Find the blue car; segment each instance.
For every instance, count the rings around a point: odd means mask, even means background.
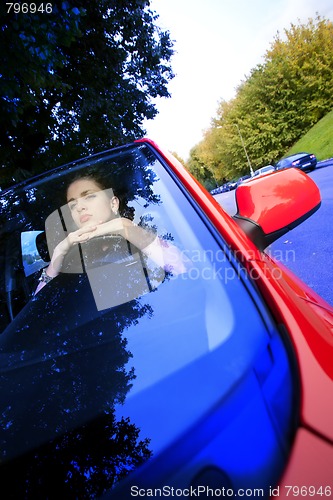
[[[283,158],[275,164],[275,169],[278,170],[295,167],[300,169],[304,171],[311,171],[315,169],[317,164],[317,160],[316,155],[303,152],[295,154]]]

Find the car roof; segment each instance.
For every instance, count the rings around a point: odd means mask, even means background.
[[[260,168],[254,171],[256,172],[254,173],[259,172],[265,172],[263,171],[274,169],[274,166],[272,165],[267,165],[265,166]]]
[[[296,153],[285,157],[281,159],[290,159],[294,158],[296,159],[305,155],[306,155],[310,154],[305,152],[299,152],[301,153]]]

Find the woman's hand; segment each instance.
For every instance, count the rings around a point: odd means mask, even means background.
[[[55,250],[57,249],[58,254],[65,256],[72,247],[77,244],[84,242],[97,235],[96,233],[97,225],[89,226],[81,228],[68,234],[68,235],[63,241],[59,243]]]
[[[171,272],[175,275],[185,273],[190,260],[185,258],[177,247],[170,243],[159,238],[156,234],[137,225],[128,219],[124,218],[117,218],[96,226],[96,230],[87,237],[90,238],[113,234],[119,234],[140,250],[148,257],[154,261],[157,265],[167,271]]]
[[[95,225],[93,226],[88,226],[69,233],[67,237],[58,244],[55,248],[49,265],[45,270],[46,274],[49,278],[54,278],[60,273],[64,259],[66,255],[72,247],[77,244],[82,243],[89,240],[94,234],[96,230],[97,226]],[[45,282],[41,281],[36,288],[35,295],[45,286]]]
[[[126,238],[125,233],[136,227],[129,219],[119,217],[106,222],[91,226],[86,226],[79,229],[68,234],[66,238],[59,243],[55,248],[49,265],[45,272],[52,278],[57,276],[61,270],[64,259],[67,254],[72,247],[80,243],[82,243],[99,236],[104,236],[114,234],[118,234],[123,236]]]
[[[55,248],[52,256],[51,261],[46,271],[47,275],[52,278],[57,276],[61,270],[64,258],[71,248],[77,244],[82,243],[89,240],[94,234],[96,230],[97,225],[81,228],[68,234],[66,238],[59,243]]]
[[[85,241],[99,236],[116,235],[120,235],[139,249],[142,250],[152,242],[157,237],[154,233],[134,224],[131,220],[123,217],[118,217],[109,221],[96,225],[93,231],[87,232]]]
[[[165,244],[161,244],[154,233],[134,224],[131,220],[123,217],[116,217],[114,219],[91,226],[83,227],[68,234],[66,238],[59,243],[55,248],[49,265],[46,269],[46,273],[49,277],[54,278],[60,273],[64,259],[66,255],[72,247],[79,243],[83,243],[93,238],[110,235],[120,235],[132,244],[155,260],[157,264],[162,267],[170,260],[168,255],[169,251],[165,248]],[[35,293],[39,291],[45,283],[40,283]]]

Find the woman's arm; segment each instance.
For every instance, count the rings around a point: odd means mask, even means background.
[[[178,274],[185,272],[186,270],[183,257],[179,249],[156,236],[156,234],[137,225],[127,218],[119,217],[98,225],[85,227],[71,233],[55,247],[49,266],[45,269],[40,282],[36,289],[35,294],[39,292],[48,282],[60,273],[64,259],[69,250],[76,244],[84,242],[99,236],[104,236],[113,234],[117,234],[123,237],[150,258],[158,265],[168,271]]]
[[[99,225],[96,227],[96,231],[89,237],[94,237],[109,234],[119,234],[153,260],[157,265],[161,267],[166,271],[172,272],[175,274],[180,274],[186,271],[185,261],[184,257],[178,248],[174,245],[160,238],[153,232],[136,225],[129,219],[120,217]]]
[[[48,267],[44,268],[38,285],[35,291],[35,295],[50,281],[54,278],[60,273],[64,259],[69,250],[76,244],[89,240],[96,229],[97,226],[89,226],[91,227],[82,228],[78,230],[71,233],[55,247],[50,263]]]
[[[115,234],[120,235],[140,250],[142,250],[150,244],[156,239],[156,234],[152,232],[137,225],[130,220],[121,216],[101,224],[97,225],[94,232],[88,236],[88,239],[100,236]]]

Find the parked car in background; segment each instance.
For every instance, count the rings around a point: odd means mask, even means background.
[[[237,186],[239,185],[246,180],[251,178],[251,175],[249,174],[242,176],[237,180]]]
[[[237,185],[237,179],[235,179],[228,181],[226,184],[227,190],[230,191],[236,189]]]
[[[261,176],[274,171],[275,169],[276,168],[272,165],[267,165],[254,171],[253,177]]]
[[[275,166],[276,170],[280,170],[282,169],[295,167],[300,169],[304,171],[309,171],[314,170],[317,164],[317,160],[316,155],[304,152],[294,154],[283,158],[276,163]]]
[[[294,168],[261,176],[239,186],[235,192],[238,213],[232,218],[173,156],[146,138],[58,168],[0,192],[0,376],[1,442],[0,477],[5,499],[97,499],[127,500],[134,497],[187,496],[239,497],[251,493],[266,499],[277,496],[288,499],[292,496],[327,498],[332,494],[333,448],[333,308],[264,250],[268,245],[314,213],[321,205],[320,191],[310,176]],[[59,273],[52,279],[46,272],[66,242],[66,254]],[[97,207],[111,216],[103,222],[96,216]],[[95,236],[106,224],[110,234]],[[129,241],[129,233],[146,235]],[[74,233],[81,241],[71,247]],[[44,285],[35,295],[37,283]]]
[[[245,177],[239,179],[237,185],[238,186],[242,185],[243,184],[248,183],[257,178],[275,171],[275,167],[272,165],[268,165],[256,170],[255,170],[252,176],[251,175],[243,176]]]
[[[223,193],[229,191],[228,186],[227,188],[227,183],[224,184],[219,186],[210,191],[211,194],[214,195]]]

